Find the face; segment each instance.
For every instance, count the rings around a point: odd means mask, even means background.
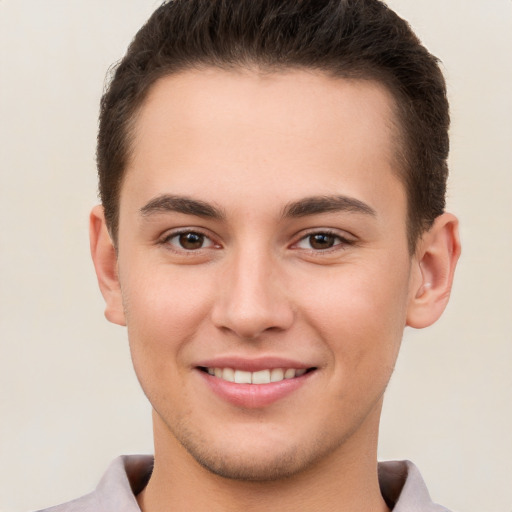
[[[155,84],[136,121],[132,155],[121,191],[118,248],[118,275],[135,371],[155,411],[156,446],[184,446],[187,455],[216,474],[242,479],[269,479],[294,474],[348,451],[361,454],[375,443],[382,396],[396,360],[411,296],[411,258],[407,248],[405,191],[395,175],[392,98],[379,84],[336,79],[311,72],[293,71],[276,74],[208,69],[166,77]]]

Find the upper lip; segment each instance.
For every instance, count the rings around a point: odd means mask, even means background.
[[[214,368],[231,368],[246,371],[255,372],[268,369],[282,368],[285,369],[291,368],[296,369],[307,369],[315,367],[315,365],[309,364],[286,358],[269,356],[254,358],[246,358],[234,356],[223,356],[201,361],[195,367]]]

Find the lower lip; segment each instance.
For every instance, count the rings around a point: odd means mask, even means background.
[[[240,384],[227,381],[209,374],[201,370],[197,370],[206,383],[214,393],[222,399],[238,407],[254,409],[266,407],[296,391],[308,381],[314,371],[309,372],[301,376],[272,383],[264,384]]]

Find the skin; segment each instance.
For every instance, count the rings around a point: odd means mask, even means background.
[[[91,213],[91,247],[109,321],[127,326],[135,371],[154,409],[155,467],[150,483],[138,498],[142,511],[177,510],[324,510],[388,510],[377,485],[376,452],[382,397],[393,370],[405,326],[424,327],[436,321],[446,304],[459,251],[456,218],[444,213],[418,243],[414,256],[408,252],[406,225],[407,198],[396,171],[393,99],[379,83],[334,79],[317,72],[297,71],[267,74],[252,70],[225,71],[205,68],[163,78],[154,85],[136,121],[132,155],[122,187],[117,253],[113,248],[100,206]],[[197,366],[200,361],[227,356],[244,358],[283,357],[316,369],[298,390],[264,407],[242,407],[227,402],[210,390]]]

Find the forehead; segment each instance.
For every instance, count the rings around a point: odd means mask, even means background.
[[[201,70],[191,70],[159,79],[153,86],[137,116],[132,141],[132,151],[121,196],[122,205],[124,188],[154,196],[162,192],[192,195],[219,192],[213,200],[222,203],[223,193],[233,192],[233,181],[239,185],[237,192],[249,197],[251,193],[279,195],[278,188],[286,186],[287,200],[294,200],[306,195],[331,193],[335,189],[341,193],[360,194],[379,188],[384,191],[377,178],[395,179],[397,166],[395,162],[395,122],[393,98],[386,88],[374,81],[333,78],[319,72],[294,70],[270,73],[241,69],[227,71],[209,68]]]

